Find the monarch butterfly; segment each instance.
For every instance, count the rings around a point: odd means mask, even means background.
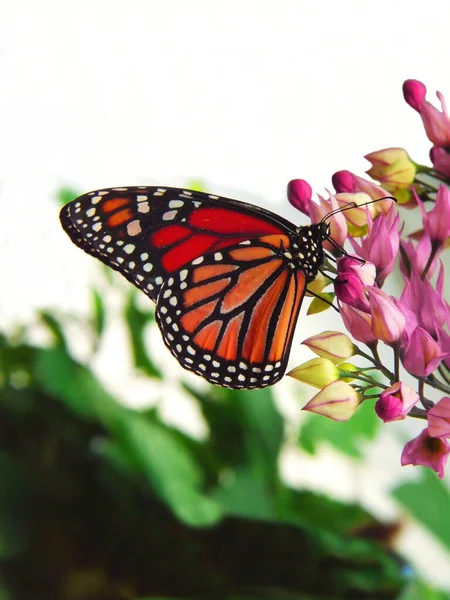
[[[280,380],[286,369],[295,326],[307,285],[315,278],[324,260],[323,241],[329,239],[330,226],[325,222],[299,227],[272,212],[250,204],[205,193],[174,188],[140,186],[99,190],[82,195],[62,208],[60,216],[62,226],[76,245],[122,274],[156,303],[156,319],[165,343],[182,366],[215,384],[236,389],[268,387]]]

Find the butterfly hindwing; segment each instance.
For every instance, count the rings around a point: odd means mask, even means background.
[[[166,344],[184,367],[204,377],[210,382],[233,388],[252,388],[272,385],[282,377],[286,368],[295,325],[305,289],[305,278],[302,272],[289,269],[286,262],[278,252],[280,236],[268,236],[271,241],[239,244],[224,251],[206,255],[184,268],[164,283],[157,301],[156,318]]]

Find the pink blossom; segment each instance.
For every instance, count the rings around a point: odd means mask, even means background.
[[[310,216],[313,223],[319,223],[324,216],[340,208],[335,196],[330,194],[328,199],[318,195],[319,203],[311,202],[310,207]],[[332,239],[341,246],[343,246],[347,238],[348,233],[346,220],[342,212],[338,212],[326,220],[330,225],[330,234]],[[334,248],[330,242],[325,241],[323,245],[328,250],[333,252]]]
[[[443,95],[439,92],[435,92],[441,104],[442,111],[440,111],[425,99],[426,89],[424,84],[416,80],[406,80],[403,85],[403,91],[405,99],[421,116],[427,137],[434,145],[445,148],[450,145],[450,118],[447,112],[445,101]]]
[[[363,291],[364,286],[370,286],[374,284],[375,274],[375,266],[368,262],[364,263],[350,256],[345,256],[337,260],[338,275],[334,282],[335,293],[339,300],[359,309],[369,311],[369,305],[367,300]]]
[[[413,406],[418,402],[419,396],[417,392],[402,382],[397,382],[390,387],[382,392],[379,399],[375,405],[375,411],[380,418],[385,422],[400,420],[404,419]]]
[[[296,179],[289,182],[287,188],[287,194],[289,202],[297,209],[305,215],[310,216],[310,205],[312,201],[312,188],[307,181],[300,179]]]
[[[418,321],[415,312],[409,309],[402,300],[398,300],[397,298],[392,298],[395,304],[405,317],[405,327],[402,334],[400,341],[401,348],[406,348],[408,344],[411,335],[418,325]]]
[[[405,328],[406,320],[403,314],[396,305],[391,297],[381,290],[373,287],[365,287],[369,297],[370,311],[372,319],[371,327],[373,335],[378,339],[388,344],[394,344],[399,341]]]
[[[442,351],[440,344],[434,340],[430,334],[421,327],[417,327],[410,336],[406,350],[404,354],[402,362],[405,369],[410,373],[418,377],[425,377],[432,373],[438,367],[441,362],[448,354]]]
[[[441,184],[438,190],[434,206],[431,210],[427,212],[423,203],[416,194],[416,199],[422,214],[424,230],[431,240],[432,244],[442,245],[450,235],[450,191],[446,185]]]
[[[427,414],[428,426],[429,433],[431,437],[446,438],[450,437],[450,397],[443,397],[437,402],[435,406],[430,409]]]
[[[424,272],[432,252],[432,243],[430,237],[424,233],[416,245],[411,241],[401,241],[400,244],[402,252],[402,259],[400,262],[400,267],[401,271],[406,278],[409,278],[412,272],[417,272],[420,276]],[[430,277],[434,274],[439,260],[439,253],[437,252],[432,261],[431,265],[428,267],[427,276]]]
[[[450,450],[450,446],[447,441],[437,437],[431,437],[427,427],[415,438],[409,441],[404,448],[401,457],[401,463],[403,466],[411,464],[415,466],[419,465],[426,466],[432,469],[438,474],[441,479],[444,475],[444,468],[446,464]]]
[[[433,146],[430,150],[430,158],[432,163],[435,170],[445,177],[450,178],[450,155],[446,149],[438,146]]]
[[[354,339],[372,347],[377,344],[377,338],[373,335],[371,325],[372,320],[370,315],[347,304],[340,304],[339,307],[340,313],[345,326]]]
[[[401,304],[415,315],[417,324],[430,334],[433,338],[437,340],[441,330],[448,317],[446,304],[442,296],[442,291],[438,292],[426,277],[423,281],[418,274],[413,271],[409,280],[407,280],[401,296]]]
[[[358,244],[354,238],[349,238],[354,250],[361,257],[371,262],[376,267],[376,280],[378,285],[382,286],[387,276],[392,272],[399,249],[399,215],[392,203],[387,213],[378,215],[374,221],[369,216],[368,221],[369,232],[361,244]]]

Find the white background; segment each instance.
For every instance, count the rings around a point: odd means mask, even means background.
[[[418,78],[426,83],[432,96],[437,88],[450,98],[449,37],[450,5],[448,1],[276,1],[145,0],[72,2],[10,0],[1,4],[0,25],[0,324],[7,327],[31,319],[37,306],[84,312],[89,301],[87,284],[98,272],[94,261],[75,248],[60,229],[54,195],[60,185],[70,185],[84,192],[95,188],[142,184],[183,185],[190,179],[200,179],[210,192],[263,204],[300,223],[300,216],[286,203],[285,190],[288,180],[302,176],[319,192],[330,186],[332,172],[345,168],[362,174],[367,167],[362,155],[383,147],[404,146],[417,162],[427,162],[428,145],[417,114],[404,103],[400,89],[404,78]],[[417,470],[399,467],[399,455],[406,431],[395,423],[383,437],[383,452],[369,447],[366,464],[355,466],[325,450],[319,459],[308,458],[292,448],[287,450],[281,464],[288,480],[361,501],[381,517],[391,518],[399,514],[386,493],[402,477],[412,478]],[[110,387],[130,402],[154,395],[147,381],[132,381],[125,359],[123,334],[113,330],[97,368]],[[399,544],[437,584],[450,586],[449,555],[407,521]],[[168,418],[188,414],[200,434],[202,425],[193,408],[175,393],[177,370],[168,352],[161,348],[161,359],[174,373],[172,402],[165,397]],[[302,316],[298,340],[324,329],[324,316],[312,319]],[[280,407],[297,421],[300,404],[280,394]],[[294,349],[291,365],[298,364],[300,353]],[[414,423],[409,432],[418,433],[421,425]],[[288,382],[279,388],[287,393],[291,387]]]

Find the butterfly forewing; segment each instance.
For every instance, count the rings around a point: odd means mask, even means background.
[[[295,247],[296,226],[273,213],[252,205],[203,193],[173,188],[142,187],[114,188],[87,193],[69,204],[61,210],[61,223],[75,244],[122,274],[156,302],[156,317],[166,344],[184,367],[201,375],[213,383],[235,388],[261,387],[275,383],[284,373],[297,317],[305,289],[305,272],[292,263],[291,246]]]

